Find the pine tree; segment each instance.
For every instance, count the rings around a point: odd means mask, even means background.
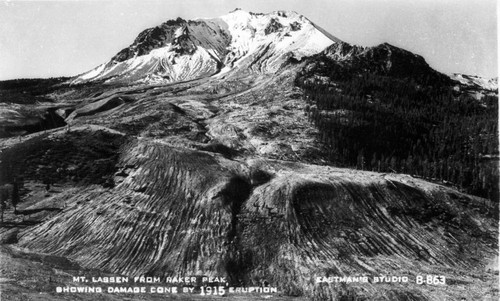
[[[7,204],[7,202],[9,195],[8,189],[4,187],[1,187],[0,190],[0,220],[2,224],[4,220],[4,214]]]
[[[19,192],[19,188],[18,184],[17,179],[16,179],[13,184],[12,194],[11,199],[12,204],[14,208],[14,213],[17,213],[17,205],[19,204],[20,200]]]

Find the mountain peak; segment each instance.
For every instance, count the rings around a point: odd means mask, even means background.
[[[155,27],[147,29],[140,33],[131,45],[118,53],[108,62],[73,79],[72,83],[96,81],[135,83],[160,83],[190,80],[214,75],[223,72],[238,72],[242,70],[251,70],[255,72],[271,73],[281,68],[292,57],[298,60],[320,52],[330,45],[340,41],[298,13],[291,11],[275,11],[267,14],[247,12],[241,9],[235,10],[218,18],[208,19],[186,20],[179,18],[167,21]]]
[[[229,14],[235,14],[257,16],[262,16],[266,15],[271,16],[275,15],[281,17],[286,18],[290,16],[299,16],[304,17],[295,11],[282,10],[278,10],[274,11],[268,13],[254,12],[247,11],[240,8],[235,8],[235,9],[229,12]]]

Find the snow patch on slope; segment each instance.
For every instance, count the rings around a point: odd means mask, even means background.
[[[498,78],[487,78],[476,76],[461,74],[457,73],[453,73],[450,77],[450,78],[459,82],[462,84],[467,86],[480,88],[486,90],[493,91],[497,91],[498,89]]]
[[[106,66],[106,64],[101,64],[101,65],[85,73],[78,78],[80,78],[84,80],[87,80],[92,79],[98,76],[103,72]]]
[[[248,65],[256,65],[252,62],[248,64],[248,60],[257,57],[262,61],[256,62],[261,71],[274,72],[283,64],[290,55],[298,59],[318,53],[337,41],[330,38],[319,30],[306,18],[294,12],[277,11],[269,14],[254,14],[238,10],[220,18],[228,25],[232,40],[229,48],[229,54],[226,58],[226,66],[230,66],[237,61],[241,67]]]
[[[317,54],[332,44],[340,41],[312,23],[305,17],[294,12],[277,11],[267,14],[256,14],[237,10],[219,18],[190,21],[183,20],[172,23],[167,22],[160,27],[155,27],[156,36],[147,36],[151,32],[145,31],[141,36],[141,42],[136,42],[120,53],[125,53],[123,59],[113,60],[75,78],[70,82],[74,84],[100,80],[111,82],[117,81],[152,83],[184,81],[237,70],[251,70],[255,72],[274,73],[292,57],[299,60],[306,56]],[[156,49],[139,49],[143,40],[149,38],[155,43],[159,43]]]
[[[137,57],[118,63],[112,62],[102,65],[91,71],[75,79],[72,83],[79,83],[89,79],[92,80],[103,80],[112,81],[116,79],[125,80],[133,82],[162,82],[181,81],[211,75],[217,71],[217,61],[213,59],[215,53],[213,49],[205,49],[199,46],[192,55],[187,55],[177,56],[175,51],[173,51],[173,45],[169,44],[168,46],[161,48],[152,50],[149,54]]]

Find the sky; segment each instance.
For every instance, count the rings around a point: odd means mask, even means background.
[[[77,0],[55,1],[30,1],[0,0],[0,80],[23,78],[70,76],[80,74],[110,60],[117,52],[131,44],[138,34],[145,29],[179,17],[186,19],[209,18],[220,16],[238,8],[248,11],[265,13],[277,10],[293,10],[303,15],[336,37],[348,43],[364,46],[372,46],[386,42],[423,56],[434,69],[444,73],[462,73],[487,77],[498,77],[497,0],[292,0],[183,0],[145,1],[119,0],[83,1]]]

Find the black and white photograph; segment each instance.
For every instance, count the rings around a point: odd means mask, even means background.
[[[107,0],[18,1],[0,0],[0,301],[119,301],[124,300],[235,301],[499,301],[499,210],[498,5],[496,0],[254,0],[167,0],[163,1]]]

